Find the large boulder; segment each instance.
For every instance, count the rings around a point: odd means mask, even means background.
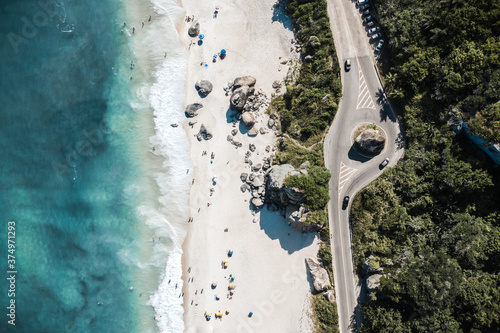
[[[322,229],[322,226],[318,224],[311,224],[313,223],[307,224],[305,223],[308,213],[306,213],[304,207],[295,205],[294,204],[290,204],[286,206],[286,218],[287,220],[293,228],[298,230],[302,232],[316,232]]]
[[[366,284],[368,291],[373,291],[377,289],[380,285],[380,279],[382,276],[382,274],[377,274],[369,276],[366,280]]]
[[[326,290],[330,285],[329,277],[328,273],[321,265],[316,259],[310,258],[306,258],[306,262],[309,269],[310,274],[313,285],[316,292],[320,292]]]
[[[253,180],[251,183],[252,186],[257,187],[262,187],[260,186],[264,185],[264,176],[262,175],[257,175]]]
[[[249,128],[251,128],[255,125],[256,119],[255,121],[255,117],[252,112],[243,112],[242,115],[241,120],[244,124],[246,126]]]
[[[262,208],[264,205],[264,201],[260,198],[252,198],[251,201],[252,204],[254,209],[258,210]]]
[[[327,290],[324,294],[324,296],[329,302],[334,303],[336,302],[336,299],[334,290],[330,289],[331,290]]]
[[[200,95],[203,97],[205,97],[213,90],[213,86],[211,82],[207,80],[200,80],[195,83],[195,87]]]
[[[251,87],[255,85],[256,81],[256,80],[254,77],[250,76],[242,76],[244,77],[239,77],[235,79],[233,85],[233,89],[236,89],[243,86],[247,86]]]
[[[197,20],[196,22],[192,22],[194,23],[189,27],[188,32],[189,36],[194,37],[198,36],[200,32],[200,24]]]
[[[203,124],[201,124],[199,132],[196,136],[198,140],[199,141],[206,140],[210,140],[213,136],[211,132],[209,132]]]
[[[256,136],[259,132],[259,129],[258,131],[257,127],[254,126],[254,127],[250,129],[247,133],[248,135],[254,137],[252,136]]]
[[[286,178],[291,175],[295,175],[299,174],[292,165],[288,164],[281,165],[275,165],[269,169],[268,174],[268,181],[267,185],[270,190],[279,190],[283,187],[283,183]]]
[[[375,155],[380,153],[383,149],[385,145],[386,138],[382,131],[372,129],[368,129],[359,134],[355,141],[354,145],[360,152],[371,155]]]
[[[187,117],[193,117],[197,116],[197,111],[203,107],[204,106],[200,103],[192,103],[194,104],[189,104],[186,108],[185,112]]]
[[[230,107],[235,110],[240,112],[244,110],[243,109],[247,100],[250,90],[251,89],[247,86],[243,86],[234,90],[230,98]]]

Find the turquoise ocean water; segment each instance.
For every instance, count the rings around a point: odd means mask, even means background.
[[[1,259],[0,299],[3,309],[0,332],[182,332],[182,309],[176,291],[165,281],[180,282],[180,248],[185,232],[182,222],[186,216],[188,180],[182,173],[188,165],[186,137],[181,130],[169,136],[163,125],[181,120],[185,65],[183,49],[177,49],[174,19],[182,10],[174,5],[170,11],[158,11],[154,3],[137,1],[95,0],[22,1],[14,0],[0,2],[0,35],[2,39],[0,62],[1,83],[0,142],[0,249]],[[172,40],[155,54],[137,52],[137,43],[144,43],[159,33],[172,35]],[[15,296],[9,295],[7,254],[15,255]],[[15,221],[15,252],[8,253],[7,231],[8,221]],[[15,299],[15,327],[8,323],[7,307]],[[184,162],[179,164],[167,151],[174,151]],[[173,59],[163,60],[163,51],[174,54]],[[131,33],[133,23],[140,32]]]

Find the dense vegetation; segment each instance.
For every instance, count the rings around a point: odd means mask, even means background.
[[[328,218],[326,212],[326,206],[329,200],[329,184],[330,174],[324,166],[324,161],[322,140],[325,133],[334,118],[341,93],[340,70],[334,47],[325,0],[286,0],[286,10],[293,21],[297,40],[300,45],[301,59],[300,65],[294,67],[286,80],[286,90],[283,95],[278,95],[273,99],[269,111],[279,113],[282,136],[274,163],[282,164],[287,163],[299,168],[304,162],[309,162],[307,175],[288,177],[286,184],[297,187],[306,192],[305,205],[310,211],[305,222],[324,225],[319,237],[323,240],[318,255],[324,266],[333,277],[331,249],[329,243]],[[336,304],[329,302],[321,295],[314,295],[313,308],[318,332],[338,332],[338,320]]]
[[[486,156],[461,135],[453,133],[448,124],[451,119],[463,119],[477,133],[489,139],[498,140],[500,132],[499,122],[500,78],[500,2],[483,0],[456,1],[412,0],[374,0],[388,45],[381,60],[388,91],[400,110],[405,126],[408,146],[403,160],[358,195],[352,206],[352,223],[354,259],[359,271],[368,256],[373,255],[385,271],[378,291],[370,294],[370,300],[361,306],[365,317],[362,332],[478,332],[500,328],[500,175]]]

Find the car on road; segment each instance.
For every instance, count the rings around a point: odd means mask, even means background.
[[[380,27],[376,27],[372,28],[368,30],[368,34],[372,34],[378,32],[380,29]]]
[[[362,12],[362,16],[364,17],[370,15],[370,10],[364,10],[366,11]]]
[[[380,164],[380,167],[381,169],[388,165],[388,164],[390,160],[391,159],[387,158]]]
[[[375,40],[382,37],[382,34],[381,33],[377,33],[371,36],[371,40]]]
[[[367,17],[362,20],[366,23],[368,23],[368,22],[373,20],[373,18],[371,15]]]
[[[343,200],[343,202],[342,209],[345,210],[347,208],[350,198],[349,196],[345,196]]]
[[[369,3],[365,3],[367,4],[362,5],[359,9],[362,11],[366,10],[370,8],[370,4]]]
[[[357,0],[357,5],[359,6],[364,5],[368,3],[368,0]]]
[[[350,59],[347,59],[345,62],[345,71],[347,72],[349,71],[351,67],[351,63]]]
[[[384,44],[384,40],[380,40],[376,48],[375,47],[375,52],[378,53],[380,52]]]

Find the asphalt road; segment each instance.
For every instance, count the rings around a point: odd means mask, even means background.
[[[348,212],[352,201],[356,193],[384,172],[378,165],[386,158],[391,158],[388,167],[393,166],[403,156],[404,138],[400,125],[382,87],[375,65],[373,46],[369,43],[368,30],[362,23],[361,14],[354,2],[347,0],[327,0],[331,26],[335,42],[336,51],[342,70],[343,98],[333,123],[325,139],[325,164],[331,172],[330,191],[331,200],[328,207],[336,294],[339,317],[340,332],[357,332],[361,321],[358,309],[359,299],[365,297],[361,291],[361,283],[355,274],[352,260],[351,237]],[[374,157],[363,156],[353,148],[353,133],[361,124],[377,124],[386,134],[387,140],[383,152]],[[348,194],[352,200],[346,210],[342,209],[342,200]],[[344,65],[346,59],[351,59],[351,69],[346,73]]]

